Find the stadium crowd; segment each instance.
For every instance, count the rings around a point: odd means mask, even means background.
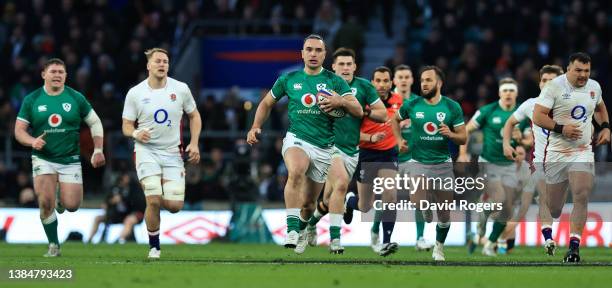
[[[321,34],[332,47],[347,46],[356,50],[359,57],[368,58],[362,52],[368,40],[365,33],[368,21],[381,21],[390,44],[395,46],[396,55],[385,63],[390,66],[406,63],[415,68],[427,64],[436,64],[448,74],[444,94],[460,102],[467,118],[479,108],[497,98],[497,80],[512,75],[519,83],[519,102],[538,94],[538,69],[544,64],[556,64],[564,67],[567,56],[571,51],[585,51],[594,58],[592,77],[601,83],[605,101],[610,102],[605,95],[612,80],[612,5],[606,1],[564,1],[556,0],[536,1],[514,0],[492,1],[421,1],[315,0],[309,1],[249,0],[123,1],[119,0],[57,1],[32,0],[28,1],[0,1],[0,54],[6,67],[0,73],[0,139],[3,146],[12,134],[15,117],[23,99],[29,92],[41,86],[40,69],[46,59],[57,56],[65,60],[68,76],[67,84],[84,93],[98,112],[107,132],[120,131],[123,100],[128,88],[146,77],[144,49],[156,46],[167,48],[173,56],[179,54],[181,42],[190,24],[199,20],[210,21],[210,25],[199,26],[194,35],[280,35],[285,34],[304,35],[312,32]],[[200,148],[208,155],[201,164],[188,168],[186,201],[196,209],[204,199],[228,199],[228,164],[233,155],[234,139],[203,137]],[[238,89],[229,89],[222,102],[212,96],[193,90],[202,117],[204,131],[245,131],[250,111],[244,109],[244,101]],[[11,205],[30,207],[35,204],[27,159],[13,159],[15,166],[0,160],[0,198]],[[286,172],[280,154],[281,138],[276,138],[268,150],[251,154],[257,158],[259,194],[263,199],[277,201],[282,199]],[[86,163],[83,167],[86,176],[86,194],[105,194],[103,179],[115,184],[117,177],[132,167],[128,157],[117,161],[107,171],[94,171]],[[408,16],[406,27],[393,27],[393,9],[405,9]],[[273,112],[273,123],[283,123],[287,108],[277,106]],[[109,153],[126,148],[106,143]],[[82,155],[89,155],[93,147],[82,147]],[[14,151],[28,151],[13,142]],[[374,6],[380,6],[381,16],[374,12]],[[276,124],[275,130],[284,130],[283,125]],[[396,44],[390,39],[404,39]]]

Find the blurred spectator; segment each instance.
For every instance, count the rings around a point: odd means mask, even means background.
[[[128,174],[124,174],[118,179],[116,184],[111,190],[102,206],[104,210],[104,214],[95,217],[90,236],[87,242],[92,244],[92,239],[97,233],[100,224],[104,224],[104,229],[102,233],[100,242],[104,241],[106,233],[110,224],[123,224],[123,228],[117,241],[118,243],[123,244],[127,241],[129,237],[133,235],[133,227],[144,219],[144,198],[137,196],[143,193],[137,190],[137,185],[134,184]]]
[[[202,183],[202,169],[200,164],[194,164],[188,163],[185,168],[185,180],[186,184],[185,193],[185,198],[183,210],[203,210],[203,200],[206,195],[203,190]]]

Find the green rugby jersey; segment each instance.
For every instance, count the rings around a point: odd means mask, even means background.
[[[506,158],[503,153],[503,128],[507,120],[517,108],[516,104],[511,110],[505,110],[500,106],[499,101],[495,101],[480,108],[472,118],[474,121],[483,132],[483,149],[481,155],[481,157],[490,162],[503,165],[509,165],[513,163],[513,161]]]
[[[271,90],[272,97],[277,101],[286,95],[289,99],[288,107],[289,127],[288,132],[294,133],[296,137],[320,148],[330,148],[334,143],[334,137],[333,128],[334,118],[328,116],[319,109],[316,96],[319,90],[332,90],[342,96],[351,94],[351,89],[344,79],[328,70],[321,68],[321,72],[316,75],[308,75],[302,70],[294,71],[280,76],[276,81]]]
[[[412,159],[412,146],[410,142],[411,141],[412,127],[413,127],[411,122],[411,125],[405,127],[401,127],[401,135],[403,139],[407,141],[409,149],[408,151],[403,153],[401,151],[398,155],[398,159],[399,163],[406,162]],[[410,100],[414,99],[421,96],[419,96],[411,92],[410,97],[407,101],[405,98],[402,106],[403,106],[408,104]]]
[[[347,155],[352,156],[359,152],[360,128],[363,119],[354,117],[347,113],[347,115],[341,118],[336,119],[334,123],[335,146]],[[363,78],[355,77],[349,84],[352,92],[361,105],[363,110],[367,105],[372,105],[381,100],[371,82]]]
[[[80,148],[79,142],[80,134],[80,130],[82,119],[90,112],[92,108],[90,104],[82,94],[66,85],[64,89],[59,95],[53,96],[48,95],[43,87],[36,90],[26,96],[16,118],[27,123],[28,123],[32,130],[32,136],[37,137],[46,132],[45,139],[46,143],[42,150],[32,150],[32,154],[40,158],[54,163],[67,164],[79,162]]]
[[[398,112],[401,119],[410,119],[412,128],[409,142],[412,154],[412,158],[420,163],[431,164],[446,162],[450,158],[450,154],[448,144],[449,139],[439,133],[439,123],[444,123],[452,129],[464,125],[463,112],[459,104],[455,101],[442,95],[440,101],[434,105],[428,104],[423,97],[417,97],[409,100],[402,106]]]

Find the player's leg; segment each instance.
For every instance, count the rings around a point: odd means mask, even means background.
[[[318,198],[323,187],[326,175],[321,177],[312,177],[313,173],[311,170],[315,167],[315,164],[311,164],[309,169],[306,173],[306,178],[300,190],[301,211],[298,220],[298,242],[294,250],[295,253],[300,254],[304,253],[305,250],[308,245],[308,241],[306,233],[307,221],[304,219],[309,219],[313,214],[315,202]],[[312,179],[312,178],[318,179],[316,181]]]
[[[55,193],[58,176],[57,174],[42,174],[36,175],[35,173],[34,180],[34,189],[37,196],[40,213],[40,218],[49,243],[49,251],[43,256],[48,257],[60,256],[57,228],[58,224],[57,216],[55,212],[55,204],[56,198]]]
[[[301,200],[302,196],[300,195],[307,180],[306,173],[310,164],[310,159],[303,149],[295,147],[289,147],[283,154],[284,159],[288,172],[288,177],[284,192],[285,201],[287,216],[286,215],[287,231],[287,236],[285,244],[285,248],[295,248],[297,244],[299,236],[301,222],[306,222],[301,217],[300,211],[302,206]]]
[[[75,212],[79,208],[83,198],[82,170],[80,163],[76,163],[65,165],[57,164],[56,168],[58,172],[58,178],[60,191],[60,195],[59,199],[62,204],[63,208],[71,212]]]
[[[445,261],[445,256],[443,251],[443,247],[449,231],[451,223],[450,218],[450,210],[446,209],[439,209],[435,212],[437,212],[438,223],[436,225],[436,242],[434,246],[432,253],[432,257],[434,261]],[[453,191],[444,191],[441,190],[437,191],[432,191],[433,199],[435,203],[452,203],[454,198]]]
[[[552,256],[555,254],[557,246],[552,236],[553,231],[552,230],[553,218],[552,218],[548,203],[549,203],[549,198],[548,193],[546,189],[547,186],[544,179],[542,174],[542,177],[538,177],[537,188],[539,194],[538,205],[538,212],[539,220],[541,224],[541,233],[544,239],[545,243],[544,245],[547,255]]]
[[[564,259],[567,262],[580,262],[579,249],[581,237],[587,219],[588,205],[588,199],[593,187],[593,173],[582,171],[569,171],[569,185],[572,193],[573,207],[570,217],[570,237],[569,250]]]
[[[397,215],[397,210],[386,209],[382,211],[382,215],[383,241],[383,246],[391,242],[391,238],[395,224],[396,219]],[[389,189],[385,189],[382,195],[382,203],[397,203],[397,191],[396,187],[392,187]],[[385,179],[391,178],[391,179],[395,178],[397,174],[397,170],[389,169],[380,169],[378,173],[378,177]]]
[[[341,234],[341,225],[343,220],[344,206],[344,201],[348,188],[349,180],[349,176],[342,157],[333,157],[328,179],[331,179],[332,185],[332,189],[329,201],[330,227],[330,243],[334,244],[329,246],[332,253],[342,253],[343,249],[340,244]]]
[[[500,178],[495,179],[490,179],[487,183],[487,187],[488,201],[492,203],[502,203],[502,211],[493,211],[489,216],[494,221],[492,230],[483,247],[482,254],[488,256],[495,256],[496,254],[494,249],[498,238],[503,231],[506,225],[505,217],[507,216],[508,203],[506,203],[506,195],[504,187]],[[494,164],[488,164],[491,166]]]

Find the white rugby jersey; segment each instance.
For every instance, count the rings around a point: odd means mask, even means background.
[[[566,153],[570,152],[591,151],[592,136],[593,132],[591,123],[595,108],[602,100],[602,92],[599,84],[596,80],[589,79],[585,86],[578,88],[574,87],[569,83],[565,73],[555,78],[547,83],[537,99],[535,103],[545,107],[550,108],[552,112],[552,119],[557,123],[563,125],[573,124],[578,125],[582,133],[582,137],[575,141],[570,140],[558,133],[552,131],[547,138],[547,142],[545,145],[544,152],[562,152]]]
[[[527,118],[531,119],[531,130],[534,137],[534,157],[533,162],[542,162],[544,153],[544,150],[549,132],[548,130],[538,126],[533,121],[533,113],[537,98],[530,98],[523,102],[517,109],[513,114],[514,118],[519,122],[521,122]]]
[[[147,128],[151,130],[151,140],[147,143],[142,143],[135,141],[135,151],[152,149],[161,154],[171,155],[179,152],[179,146],[181,142],[181,122],[183,111],[190,113],[196,109],[196,105],[192,95],[188,86],[184,83],[168,77],[165,88],[153,89],[148,85],[147,79],[146,79],[130,89],[127,94],[122,117],[128,120],[137,121],[139,129]]]

